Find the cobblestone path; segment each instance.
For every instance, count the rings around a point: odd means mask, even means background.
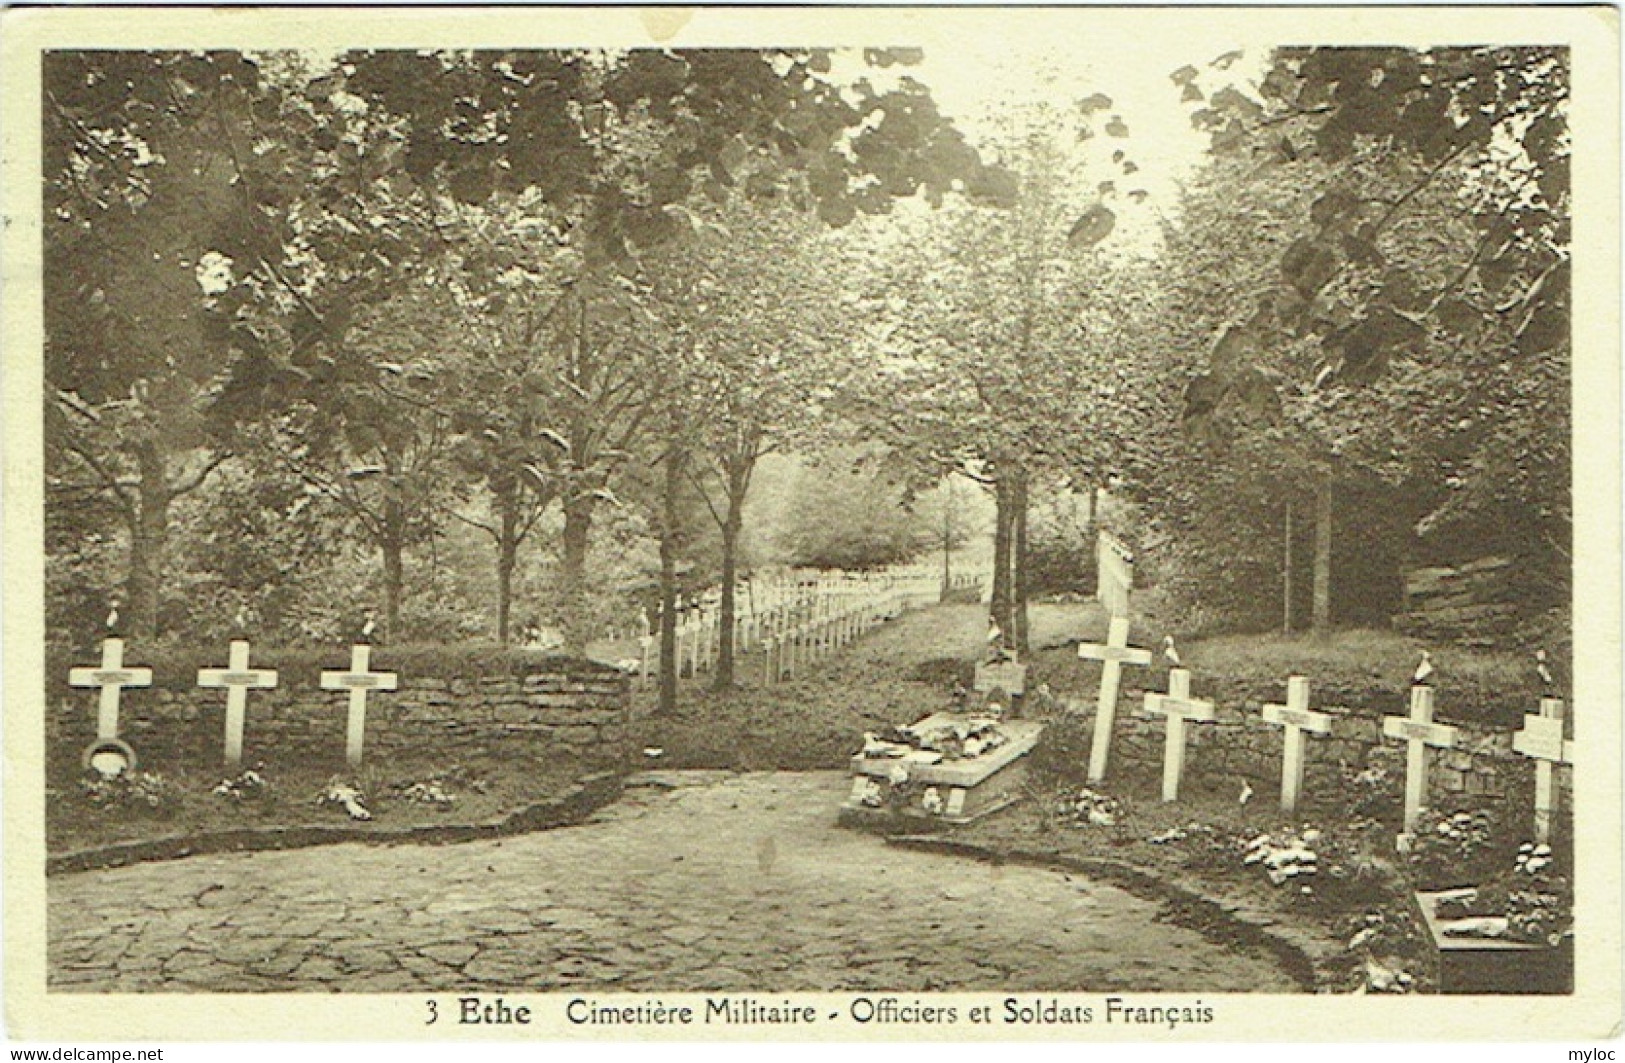
[[[580,826],[508,839],[438,847],[342,845],[292,851],[215,855],[51,878],[48,885],[50,987],[67,991],[200,991],[649,990],[1292,991],[1297,987],[1267,957],[1235,951],[1158,920],[1161,906],[1101,883],[1036,868],[990,866],[949,856],[887,848],[879,838],[833,826],[846,781],[836,773],[679,774],[646,777],[624,799]]]

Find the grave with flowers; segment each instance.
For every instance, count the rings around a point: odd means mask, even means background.
[[[842,808],[843,821],[899,815],[948,824],[966,824],[1019,800],[1026,777],[1025,757],[1037,743],[1043,729],[1038,722],[1010,718],[1011,695],[1020,696],[1024,689],[1025,667],[996,647],[988,660],[977,666],[973,688],[947,709],[910,724],[864,735],[864,748],[851,758],[852,788]]]
[[[1572,741],[1564,739],[1562,701],[1543,697],[1538,714],[1525,717],[1525,727],[1514,736],[1513,749],[1534,761],[1534,813],[1509,816],[1505,808],[1418,813],[1410,838],[1407,859],[1418,888],[1416,902],[1437,955],[1439,991],[1458,994],[1569,993],[1573,987],[1572,830],[1556,805],[1555,772],[1572,758]]]

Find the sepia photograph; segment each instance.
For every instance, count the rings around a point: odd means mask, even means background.
[[[1608,1037],[1620,1022],[1618,10],[1614,9],[785,9],[251,10],[238,22],[155,10],[7,11],[5,86],[5,913],[8,1019],[22,1036],[289,1036],[828,1039],[1233,1037],[1279,1029],[1288,1009],[1422,1038]]]

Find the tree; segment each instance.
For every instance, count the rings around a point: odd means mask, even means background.
[[[44,57],[46,202],[44,243],[47,482],[54,498],[90,490],[104,495],[125,527],[128,543],[121,612],[126,630],[139,638],[155,635],[172,504],[200,487],[230,454],[230,447],[209,421],[209,398],[219,386],[226,347],[223,321],[205,307],[203,286],[211,284],[213,236],[232,225],[238,201],[217,130],[241,121],[258,84],[254,69],[233,56],[53,52]]]
[[[1058,473],[1092,482],[1110,466],[1127,421],[1120,385],[1123,368],[1109,355],[1117,311],[1134,297],[1112,287],[1110,260],[1095,250],[1116,225],[1114,180],[1089,183],[1089,155],[1074,146],[1091,127],[1090,117],[1111,102],[1096,94],[1067,116],[1040,110],[1003,147],[1020,184],[1007,209],[949,208],[891,246],[870,283],[866,314],[876,321],[869,336],[876,366],[858,400],[868,422],[935,478],[955,471],[987,486],[996,499],[991,619],[1018,653],[1027,650],[1025,562],[1028,506],[1035,476]],[[1108,165],[1132,172],[1125,151],[1116,148]],[[1126,127],[1115,114],[1108,126],[1126,135]]]
[[[1229,89],[1204,100],[1192,120],[1212,133],[1217,168],[1234,168],[1231,190],[1288,185],[1304,190],[1275,210],[1273,250],[1243,258],[1269,268],[1226,324],[1231,329],[1185,395],[1186,424],[1207,425],[1226,408],[1252,407],[1261,432],[1274,433],[1305,464],[1318,517],[1313,614],[1320,627],[1331,620],[1332,498],[1339,481],[1387,485],[1390,500],[1408,514],[1420,545],[1465,534],[1482,551],[1498,544],[1534,554],[1530,568],[1564,586],[1569,533],[1567,465],[1568,263],[1567,70],[1562,52],[1547,48],[1324,49],[1278,51],[1256,99]]]
[[[923,86],[908,79],[882,93],[865,81],[843,87],[832,80],[826,51],[767,51],[359,53],[344,63],[347,90],[403,122],[407,170],[469,204],[486,204],[494,194],[534,191],[555,210],[545,240],[577,251],[577,273],[560,294],[543,295],[559,385],[552,397],[552,430],[564,442],[556,480],[565,516],[562,566],[567,643],[578,648],[581,580],[596,505],[644,427],[644,391],[651,379],[638,368],[647,321],[640,258],[673,241],[693,239],[698,202],[726,203],[734,195],[785,201],[834,225],[890,209],[892,200],[921,190],[937,202],[957,182],[991,194],[999,190],[1001,173],[987,168],[938,112]],[[910,57],[876,49],[868,61],[885,66]]]
[[[451,479],[455,424],[445,393],[462,351],[443,346],[444,321],[455,318],[455,307],[431,273],[410,282],[395,297],[364,310],[345,335],[346,365],[333,364],[331,375],[291,394],[283,409],[264,418],[255,442],[350,517],[366,542],[379,551],[383,571],[383,636],[399,639],[406,550],[435,537],[444,500],[455,485]]]
[[[652,264],[660,314],[694,344],[690,370],[705,399],[691,410],[695,430],[690,475],[721,536],[718,657],[713,684],[720,690],[733,686],[736,597],[745,506],[757,464],[765,456],[816,439],[832,389],[833,363],[848,329],[839,310],[836,247],[821,237],[824,226],[818,220],[772,200],[708,210],[694,205],[703,222],[691,237],[675,243]]]

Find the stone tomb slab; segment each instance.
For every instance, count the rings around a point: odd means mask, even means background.
[[[850,763],[854,783],[851,795],[842,807],[843,813],[882,815],[890,811],[953,824],[969,823],[1018,800],[1026,774],[1025,756],[1036,744],[1043,726],[1035,721],[1006,721],[997,724],[1007,739],[1003,744],[981,756],[931,764],[912,762],[899,758],[853,756]],[[909,783],[919,784],[920,792],[905,809],[877,809],[863,804],[859,797],[871,778],[889,786],[889,775],[900,762],[907,766]],[[971,717],[950,713],[937,713],[911,726],[911,730],[928,731],[941,726],[964,722]],[[935,788],[942,807],[932,812],[922,803],[927,789]]]
[[[1442,919],[1436,910],[1441,902],[1471,890],[1417,892],[1416,899],[1438,958],[1438,987],[1441,994],[1558,995],[1573,992],[1573,935],[1566,935],[1558,946],[1549,946],[1502,939],[1452,935],[1447,931],[1460,920]]]

